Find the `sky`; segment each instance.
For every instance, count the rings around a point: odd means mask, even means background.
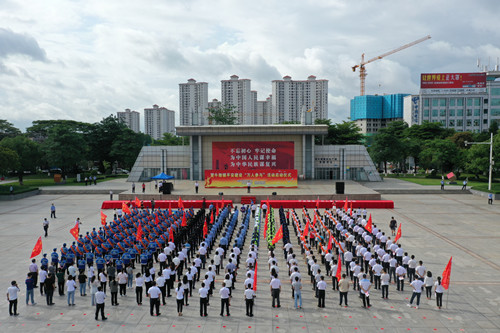
[[[141,127],[143,127],[143,109],[156,104],[179,112],[178,85],[192,78],[209,84],[209,100],[220,97],[220,82],[235,74],[242,78],[251,79],[252,89],[258,91],[258,100],[264,100],[271,92],[271,82],[289,74],[295,80],[305,80],[310,75],[329,80],[329,118],[336,123],[349,118],[349,100],[359,94],[359,76],[350,68],[359,63],[362,52],[369,59],[430,34],[433,38],[367,65],[366,94],[419,93],[420,73],[478,72],[477,60],[492,69],[500,56],[500,0],[467,1],[463,0],[355,0],[255,0],[251,1],[217,0],[144,0],[140,1],[120,0],[0,0],[0,119],[6,119],[24,131],[34,120],[67,119],[93,123],[127,108],[141,112]]]

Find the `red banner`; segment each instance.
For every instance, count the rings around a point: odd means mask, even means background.
[[[275,141],[273,142],[261,141],[255,142],[212,142],[212,170],[258,170],[281,169],[294,169],[294,141]]]
[[[453,91],[460,92],[476,92],[485,91],[486,87],[486,73],[423,73],[421,76],[421,88],[423,93],[436,93]]]
[[[210,188],[228,188],[247,187],[249,181],[251,187],[279,188],[290,187],[297,187],[297,170],[292,170],[253,170],[237,171],[205,170],[205,187]]]

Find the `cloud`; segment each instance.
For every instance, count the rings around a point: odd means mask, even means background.
[[[47,60],[46,53],[39,45],[35,38],[29,35],[16,33],[9,29],[0,28],[0,58],[4,58],[11,55],[26,55],[34,60],[45,61]]]
[[[432,39],[367,65],[366,90],[368,94],[399,93],[418,93],[420,72],[477,72],[477,57],[493,66],[500,55],[500,49],[495,41],[500,40],[500,23],[496,17],[500,9],[500,2],[495,0],[476,2],[461,0],[420,0],[417,5],[410,1],[288,0],[255,0],[251,2],[224,0],[121,1],[117,0],[54,0],[49,7],[43,2],[28,2],[16,0],[0,0],[3,9],[0,13],[0,85],[2,89],[0,119],[8,119],[16,124],[24,124],[37,119],[65,118],[93,122],[127,108],[139,111],[156,104],[178,111],[178,84],[192,78],[209,83],[209,99],[220,98],[220,82],[233,74],[252,80],[252,89],[257,90],[259,101],[271,94],[271,81],[288,74],[299,81],[312,74],[319,79],[329,79],[329,115],[335,122],[348,119],[350,99],[359,94],[359,72],[352,72],[351,67],[359,62],[362,52],[369,59],[431,33]]]

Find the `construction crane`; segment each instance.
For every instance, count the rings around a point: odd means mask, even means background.
[[[364,52],[361,56],[361,60],[360,64],[352,67],[352,71],[355,72],[357,68],[359,68],[360,86],[360,94],[361,96],[365,95],[365,80],[367,75],[365,65],[400,51],[412,46],[418,44],[431,38],[432,36],[428,35],[424,37],[399,47],[393,50],[373,58],[367,61],[364,60]]]

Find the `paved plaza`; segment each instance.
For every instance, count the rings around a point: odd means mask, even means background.
[[[166,306],[161,307],[162,317],[149,316],[149,303],[146,299],[141,307],[135,304],[134,289],[127,289],[128,297],[118,297],[119,306],[111,306],[110,296],[105,303],[109,321],[94,321],[94,309],[90,304],[90,296],[80,297],[77,289],[74,307],[68,307],[65,297],[54,295],[55,306],[48,307],[39,290],[35,289],[35,306],[25,306],[25,279],[29,264],[31,251],[38,237],[43,235],[42,219],[50,216],[50,203],[56,203],[57,219],[50,219],[49,237],[43,239],[43,253],[51,253],[53,248],[60,248],[63,242],[71,243],[73,237],[68,233],[76,218],[80,217],[83,223],[80,229],[84,232],[100,225],[100,208],[102,201],[110,199],[108,194],[77,194],[73,194],[43,194],[20,200],[0,202],[0,257],[4,268],[0,277],[0,284],[5,292],[11,281],[16,279],[21,289],[18,308],[19,317],[9,317],[7,300],[0,312],[0,331],[5,332],[52,331],[71,332],[316,332],[500,332],[500,204],[487,205],[486,199],[468,194],[383,195],[382,199],[395,200],[395,210],[370,210],[374,223],[389,233],[388,223],[392,215],[402,226],[402,247],[419,260],[436,276],[441,275],[450,257],[454,256],[450,291],[444,294],[443,309],[436,309],[435,299],[427,300],[423,294],[420,309],[406,307],[411,291],[407,284],[404,293],[397,292],[392,284],[389,290],[389,300],[381,299],[380,291],[371,292],[372,309],[363,309],[355,291],[349,291],[349,308],[339,307],[338,293],[331,290],[331,279],[327,291],[326,308],[319,309],[310,284],[305,261],[301,256],[299,263],[303,278],[303,310],[294,310],[287,274],[283,273],[285,261],[281,250],[276,252],[281,270],[280,277],[283,283],[281,309],[272,309],[268,282],[267,255],[261,231],[261,245],[259,252],[258,286],[253,318],[246,318],[242,284],[244,269],[240,268],[239,277],[230,307],[231,317],[219,317],[220,303],[217,291],[221,283],[216,281],[216,289],[206,318],[199,317],[199,298],[196,291],[190,301],[190,306],[184,308],[184,317],[177,317],[174,298],[168,298]],[[251,236],[249,231],[242,254],[246,256]],[[294,249],[298,249],[292,226],[290,228]],[[124,183],[112,187],[127,189],[131,184]],[[105,182],[97,186],[106,188]]]

